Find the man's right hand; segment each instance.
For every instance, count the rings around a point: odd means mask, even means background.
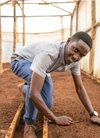
[[[70,125],[72,122],[72,118],[71,118],[67,116],[61,116],[56,118],[56,122],[54,122],[58,125]]]

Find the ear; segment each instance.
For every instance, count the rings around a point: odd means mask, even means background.
[[[68,44],[71,40],[71,38],[68,38],[66,42],[67,46]]]

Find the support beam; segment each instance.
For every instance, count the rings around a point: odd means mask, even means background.
[[[62,15],[38,15],[28,16],[24,16],[27,18],[40,17],[55,17],[66,16],[70,16],[70,14],[64,15],[66,14]],[[0,16],[3,18],[14,18],[14,16]],[[17,16],[15,17],[22,18],[22,16],[21,16]]]
[[[0,7],[0,73],[2,73],[2,30],[1,27],[2,29],[1,24],[1,5]]]
[[[86,29],[85,32],[87,32],[91,31],[91,27],[90,27]]]
[[[91,27],[91,35],[93,43],[92,48],[90,52],[90,63],[89,61],[90,65],[90,73],[93,77],[94,67],[94,58],[95,44],[95,39],[96,31],[96,27],[95,29],[93,25],[96,23],[96,5],[95,1],[91,1],[91,16],[92,14],[91,19],[91,24],[92,22]]]
[[[76,3],[76,33],[78,30],[78,15],[79,3]]]
[[[9,3],[10,2],[12,1],[10,0],[7,1],[2,3],[1,2],[0,6],[2,6]]]
[[[26,1],[28,2],[24,3],[25,5],[30,4],[34,4],[43,5],[56,4],[64,4],[71,3],[75,3],[75,1],[66,1],[62,2],[64,1],[60,2],[47,2],[49,3],[38,2]],[[19,1],[20,4],[22,4],[22,1]],[[13,3],[9,3],[7,4],[11,4]]]
[[[24,9],[24,0],[23,0],[22,7],[22,14],[23,16],[22,20],[23,24],[23,31],[22,44],[24,47],[25,43],[25,22]]]
[[[12,6],[14,6],[16,2],[16,0],[12,0]]]
[[[70,19],[70,38],[72,35],[72,20],[73,16],[71,16]]]
[[[14,1],[13,5],[14,3],[13,7],[14,19],[13,17],[14,21],[13,32],[13,52],[15,52],[16,48],[16,3]]]
[[[18,126],[19,121],[22,111],[22,110],[24,106],[24,102],[22,102],[19,106],[17,111],[14,117],[14,119],[13,119],[9,128],[6,135],[5,134],[5,138],[14,138],[14,135],[17,124]]]
[[[64,30],[63,21],[63,17],[61,15],[61,40],[64,40]]]
[[[72,15],[72,17],[75,11],[76,11],[77,5],[78,3],[78,6],[81,1],[82,0],[80,0],[76,0],[76,4],[73,10]]]
[[[17,0],[16,3],[20,8],[22,11],[22,15],[25,16],[23,9],[23,5],[24,1],[23,0],[22,7],[21,6],[19,2]]]
[[[38,3],[33,3],[36,4],[42,5],[49,4],[62,4],[71,3],[75,3],[75,1],[66,1],[64,2],[53,2],[41,3],[42,2]],[[29,3],[29,2],[28,1],[28,3]]]
[[[43,138],[48,138],[48,120],[44,115],[44,119],[43,130]]]
[[[56,8],[68,13],[70,14],[72,13],[68,11],[63,9],[64,8],[61,8],[53,4],[49,4]],[[42,0],[45,4],[49,2],[45,2],[47,1]]]
[[[95,27],[95,28],[99,26],[100,26],[100,22],[96,23],[92,26]]]
[[[71,27],[72,25],[74,13],[76,12],[76,26],[75,30],[77,33],[78,29],[78,13],[79,3],[82,1],[80,0],[73,0],[77,3],[76,4],[71,15]],[[73,27],[72,27],[70,29],[70,35],[72,35],[73,29]]]

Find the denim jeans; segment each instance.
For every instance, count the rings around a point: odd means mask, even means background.
[[[29,98],[30,85],[31,81],[32,70],[30,68],[31,64],[32,63],[24,59],[20,59],[22,60],[15,60],[11,62],[11,69],[13,73],[27,81],[27,82],[24,86],[24,92],[26,96],[25,99],[25,113],[23,117],[23,118],[25,121],[26,122],[29,124],[31,124],[35,121],[37,116],[38,110],[35,106],[34,104]],[[49,108],[51,108],[53,104],[53,84],[51,78],[51,77],[46,76],[44,82],[43,89],[42,87],[41,95],[44,101],[48,107]]]

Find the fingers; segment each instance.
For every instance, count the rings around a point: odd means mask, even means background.
[[[77,123],[78,122],[79,123],[81,121],[73,121],[73,119],[67,116],[59,116],[61,117],[57,117],[57,121],[56,124],[59,125],[63,126],[67,126],[73,123]],[[100,125],[100,118],[96,116],[91,117],[90,119],[92,123],[96,123],[96,124]],[[50,120],[49,121],[49,122],[50,123],[55,123]]]
[[[72,122],[72,118],[68,117],[67,116],[66,122],[69,126]]]
[[[72,120],[65,120],[64,124],[65,122],[65,125],[70,125],[72,122]]]
[[[57,117],[57,121],[56,124],[61,125],[70,125],[72,123],[72,119],[70,117],[66,116],[59,116],[61,117]]]
[[[90,118],[93,123],[95,123],[100,124],[100,118],[96,116],[94,116]]]
[[[67,117],[70,121],[74,120],[72,118],[67,116]]]

